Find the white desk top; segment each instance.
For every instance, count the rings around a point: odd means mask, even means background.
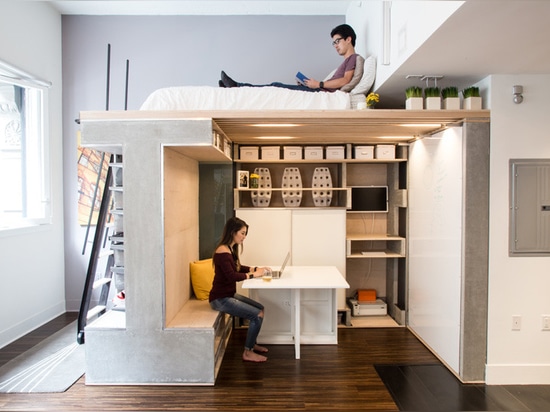
[[[281,278],[272,280],[268,282],[260,278],[245,280],[242,285],[242,289],[345,289],[350,287],[348,283],[335,266],[287,266]],[[279,268],[273,268],[274,270]]]

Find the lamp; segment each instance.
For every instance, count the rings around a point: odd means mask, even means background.
[[[523,86],[519,85],[514,85],[513,88],[513,101],[515,104],[519,104],[523,102]]]

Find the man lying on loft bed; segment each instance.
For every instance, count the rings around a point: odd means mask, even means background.
[[[276,87],[294,90],[313,92],[333,92],[337,90],[348,92],[358,83],[363,73],[362,66],[358,72],[355,71],[358,59],[363,59],[355,52],[356,34],[352,27],[346,24],[342,24],[334,28],[331,32],[332,44],[336,49],[337,53],[344,58],[343,63],[337,68],[332,76],[327,81],[319,81],[314,79],[306,78],[298,79],[299,83],[294,85],[286,84],[278,82],[262,85],[255,85],[247,83],[240,83],[235,81],[222,71],[219,86],[228,88],[235,87]]]
[[[200,86],[180,86],[158,89],[151,93],[142,105],[140,110],[309,110],[341,110],[357,108],[360,102],[364,103],[366,95],[373,85],[376,71],[376,62],[374,56],[369,56],[365,59],[355,52],[356,33],[349,25],[343,24],[334,28],[331,32],[332,43],[337,51],[344,59],[343,63],[322,81],[311,79],[304,79],[302,84],[285,84],[277,82],[263,85],[257,85],[236,82],[223,72],[218,87]]]

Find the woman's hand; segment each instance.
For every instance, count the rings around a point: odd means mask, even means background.
[[[271,268],[269,267],[260,267],[256,269],[260,273],[259,276],[263,276],[267,273],[265,272],[271,272]]]

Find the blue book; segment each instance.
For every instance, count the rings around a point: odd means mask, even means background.
[[[301,84],[305,86],[306,86],[305,81],[310,79],[302,73],[300,72],[299,71],[296,75],[296,80]]]

